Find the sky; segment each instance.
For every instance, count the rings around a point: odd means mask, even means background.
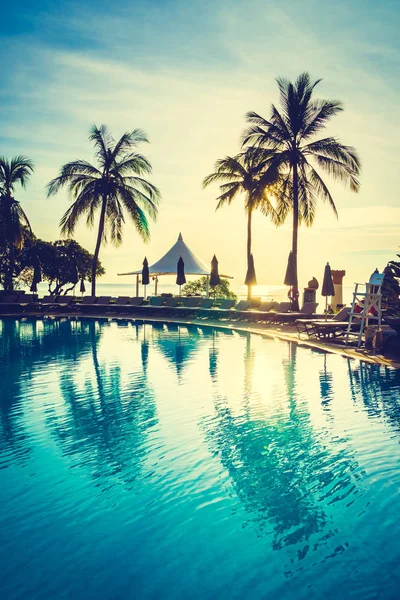
[[[345,285],[365,281],[376,267],[381,269],[400,252],[400,206],[397,177],[399,168],[400,128],[398,113],[400,85],[400,11],[397,0],[336,0],[332,2],[309,0],[211,0],[83,1],[22,0],[2,6],[0,57],[0,154],[10,158],[18,153],[32,157],[37,168],[26,191],[17,192],[37,237],[48,240],[59,239],[59,220],[70,204],[66,191],[48,199],[44,188],[65,162],[79,158],[94,161],[93,149],[88,137],[91,124],[107,124],[116,138],[126,131],[139,127],[145,130],[151,142],[140,148],[153,164],[152,182],[160,188],[162,195],[157,222],[151,225],[151,243],[144,244],[131,224],[126,223],[123,245],[116,249],[110,245],[102,247],[100,258],[107,271],[101,282],[128,283],[128,278],[119,278],[116,273],[139,269],[145,255],[151,264],[160,258],[181,234],[192,250],[208,263],[215,252],[222,272],[232,274],[236,286],[244,282],[246,267],[246,218],[241,197],[230,206],[215,211],[218,186],[202,189],[202,179],[212,171],[216,160],[239,152],[246,112],[253,110],[267,117],[272,103],[278,103],[276,76],[294,80],[303,70],[324,81],[318,86],[318,97],[342,100],[346,110],[332,121],[327,133],[358,149],[362,162],[361,191],[356,195],[326,177],[339,211],[338,221],[328,206],[321,204],[313,228],[301,228],[299,238],[299,280],[301,289],[314,275],[321,282],[326,261],[335,269],[346,269]],[[291,242],[291,221],[276,229],[264,215],[254,215],[253,248],[258,284],[282,284]],[[93,253],[96,233],[83,225],[76,229],[76,239]]]

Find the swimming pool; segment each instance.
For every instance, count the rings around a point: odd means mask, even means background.
[[[102,599],[293,598],[397,598],[399,585],[400,535],[399,467],[400,463],[400,373],[257,335],[189,326],[47,319],[47,321],[0,321],[1,398],[0,403],[0,597],[8,600],[70,598]]]

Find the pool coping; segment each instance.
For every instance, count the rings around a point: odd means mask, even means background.
[[[99,313],[95,314],[85,315],[66,313],[61,312],[56,314],[33,313],[29,314],[0,315],[0,319],[4,317],[9,318],[21,319],[38,318],[52,319],[65,318],[75,320],[82,319],[104,319],[110,321],[116,321],[121,320],[125,321],[156,322],[172,323],[186,325],[195,325],[203,327],[212,327],[222,329],[243,331],[254,334],[268,336],[274,339],[290,342],[294,342],[301,346],[311,348],[367,363],[384,366],[394,369],[400,369],[400,362],[378,355],[370,354],[364,350],[340,347],[329,343],[300,338],[294,326],[289,324],[282,325],[285,329],[284,331],[271,327],[267,324],[260,326],[249,325],[249,323],[241,321],[231,322],[216,320],[185,319],[181,317],[180,319],[174,318],[170,316],[145,318],[138,316],[125,316],[114,314],[103,314]]]

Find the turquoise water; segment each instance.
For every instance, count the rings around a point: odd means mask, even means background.
[[[397,598],[400,581],[400,498],[399,494],[400,438],[400,376],[397,372],[367,365],[258,336],[206,328],[85,321],[6,321],[1,322],[0,471],[0,598],[12,599],[222,599]]]

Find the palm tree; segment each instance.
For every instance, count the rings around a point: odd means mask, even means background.
[[[236,196],[243,194],[245,199],[245,210],[247,214],[247,266],[249,270],[252,241],[252,214],[255,209],[260,209],[262,213],[271,218],[278,225],[280,220],[270,200],[269,193],[279,181],[279,173],[274,164],[268,164],[270,152],[259,149],[249,148],[245,151],[233,157],[229,156],[215,162],[215,172],[204,178],[203,188],[214,182],[220,183],[220,194],[217,198],[217,210],[226,204],[230,205]],[[248,285],[248,299],[251,299],[251,285]]]
[[[326,126],[330,119],[343,110],[342,104],[334,100],[318,100],[313,97],[314,89],[321,80],[312,81],[308,73],[303,73],[297,79],[294,84],[282,78],[277,79],[280,95],[280,109],[272,105],[269,121],[254,112],[247,113],[247,120],[250,125],[244,136],[244,143],[271,150],[271,161],[284,175],[279,196],[279,215],[284,220],[289,211],[293,210],[293,226],[292,245],[297,283],[297,263],[298,227],[301,222],[311,225],[314,219],[318,200],[328,201],[337,217],[337,210],[332,196],[317,169],[319,168],[350,187],[351,191],[358,192],[360,185],[358,178],[360,171],[360,161],[356,151],[353,147],[343,145],[334,137],[315,138]]]
[[[34,169],[33,161],[24,156],[20,155],[13,158],[9,161],[4,157],[0,157],[0,228],[1,242],[3,242],[4,249],[8,254],[8,267],[4,279],[4,289],[9,290],[13,290],[13,278],[15,266],[15,250],[23,247],[25,238],[32,233],[29,221],[19,201],[16,200],[14,196],[15,188],[19,183],[24,189]]]
[[[133,222],[140,236],[146,241],[150,238],[148,217],[155,219],[158,211],[157,207],[160,196],[159,190],[141,176],[152,172],[151,165],[147,159],[133,150],[140,142],[149,142],[144,132],[139,129],[124,133],[117,143],[105,124],[99,127],[93,126],[90,133],[89,140],[94,142],[97,167],[84,160],[76,160],[66,164],[61,168],[59,176],[48,183],[48,196],[55,195],[62,187],[67,187],[70,196],[74,201],[62,218],[60,223],[62,235],[71,237],[81,216],[86,214],[86,222],[89,227],[93,226],[96,212],[100,208],[100,214],[97,237],[92,266],[92,295],[95,296],[96,288],[96,272],[101,242],[106,243],[108,238],[117,246],[122,242],[122,231],[126,212]]]

